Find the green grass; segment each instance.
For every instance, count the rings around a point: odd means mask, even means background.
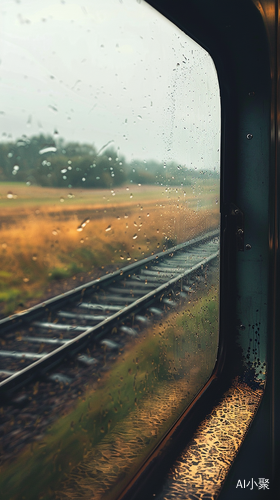
[[[63,268],[59,267],[51,268],[49,274],[49,280],[60,280],[68,278],[72,276],[77,273],[82,272],[84,269],[80,266],[78,266],[75,262],[71,262],[71,263],[67,268]]]
[[[92,387],[89,379],[85,394],[81,395],[67,414],[58,416],[42,439],[25,448],[11,463],[6,463],[1,467],[0,486],[3,500],[20,500],[24,498],[31,500],[51,500],[53,496],[52,490],[58,490],[66,474],[85,457],[89,450],[98,445],[106,434],[111,432],[119,421],[125,422],[126,417],[133,408],[147,398],[153,398],[153,394],[163,381],[180,379],[188,376],[189,370],[199,368],[196,378],[196,391],[206,382],[214,366],[217,348],[218,314],[217,290],[212,289],[195,303],[188,304],[185,312],[170,314],[165,327],[160,324],[145,331],[132,347],[118,358],[108,374],[103,375],[96,387]],[[159,438],[155,437],[143,451],[144,457]],[[184,404],[191,401],[196,393],[191,393]],[[171,422],[162,422],[162,432]],[[34,392],[41,390],[38,383]],[[178,408],[178,415],[183,409]],[[143,458],[139,456],[139,464]]]

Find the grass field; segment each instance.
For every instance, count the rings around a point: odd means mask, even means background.
[[[1,467],[0,488],[3,500],[18,500],[25,498],[31,500],[50,500],[54,498],[95,498],[99,500],[103,497],[102,488],[111,489],[112,499],[118,494],[124,478],[138,468],[166,431],[191,401],[210,376],[215,364],[218,341],[218,293],[216,284],[203,292],[199,299],[187,304],[183,311],[170,314],[163,324],[158,323],[146,330],[115,362],[110,372],[101,374],[98,385],[89,380],[85,394],[74,400],[71,407],[56,417],[55,422],[48,427],[47,433],[35,442],[27,445],[12,461],[4,463]]]
[[[4,183],[0,184],[0,255],[1,259],[0,276],[0,314],[4,316],[28,307],[30,303],[39,302],[46,297],[58,293],[54,284],[66,279],[79,280],[80,275],[86,280],[85,273],[90,273],[88,279],[96,276],[95,272],[122,266],[180,242],[184,241],[219,225],[219,211],[217,203],[219,187],[217,182],[204,181],[188,188],[132,185],[112,190],[90,190],[45,188],[17,183],[10,184]],[[72,288],[75,282],[67,287]]]

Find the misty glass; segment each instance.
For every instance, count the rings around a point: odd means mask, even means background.
[[[134,313],[117,319],[110,328],[57,366],[15,393],[0,408],[0,431],[2,436],[0,489],[4,499],[59,499],[116,498],[210,377],[216,361],[218,341],[219,270],[218,257],[206,264],[204,250],[179,255],[173,270],[177,245],[211,233],[210,244],[218,245],[219,205],[220,100],[216,70],[209,54],[144,2],[133,0],[21,1],[1,3],[0,80],[1,97],[0,118],[2,134],[0,140],[0,318],[19,312],[80,286],[79,298],[54,312],[50,306],[43,317],[32,323],[12,329],[1,336],[0,383],[45,354],[52,351],[81,332],[84,326],[96,323],[85,317],[114,314],[163,283],[186,270],[185,263],[189,259],[197,264],[196,272],[184,277]],[[123,269],[152,255],[158,256],[159,260],[128,272]],[[121,269],[107,288],[101,278]],[[85,291],[88,282],[92,282],[92,296]],[[70,328],[63,330],[60,325],[78,328],[76,332]]]

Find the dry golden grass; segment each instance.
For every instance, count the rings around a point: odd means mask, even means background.
[[[205,191],[204,204],[207,206],[196,211],[189,207],[198,204],[198,198],[181,190],[166,191],[161,188],[134,189],[137,193],[131,197],[132,187],[129,194],[125,188],[116,193],[113,198],[111,191],[85,192],[75,193],[75,198],[67,198],[71,203],[57,201],[61,196],[61,190],[34,187],[33,192],[27,191],[33,198],[25,198],[27,187],[14,189],[19,193],[18,197],[2,199],[0,245],[1,266],[0,275],[0,301],[6,305],[1,309],[6,314],[23,308],[29,299],[43,296],[50,280],[69,277],[78,272],[91,270],[103,266],[114,265],[123,266],[153,252],[162,250],[165,246],[179,243],[218,226],[219,220],[215,189]]]

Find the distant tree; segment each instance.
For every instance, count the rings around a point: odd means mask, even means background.
[[[25,182],[30,181],[39,185],[53,187],[109,188],[123,185],[127,181],[139,184],[179,185],[186,186],[202,175],[206,178],[219,179],[219,173],[213,170],[202,170],[189,169],[174,162],[161,162],[151,159],[146,161],[140,160],[133,160],[129,165],[123,155],[119,155],[115,148],[111,146],[97,152],[94,144],[81,143],[72,141],[68,143],[61,137],[55,139],[50,135],[40,134],[29,138],[24,135],[14,142],[0,142],[0,181],[20,181]]]

